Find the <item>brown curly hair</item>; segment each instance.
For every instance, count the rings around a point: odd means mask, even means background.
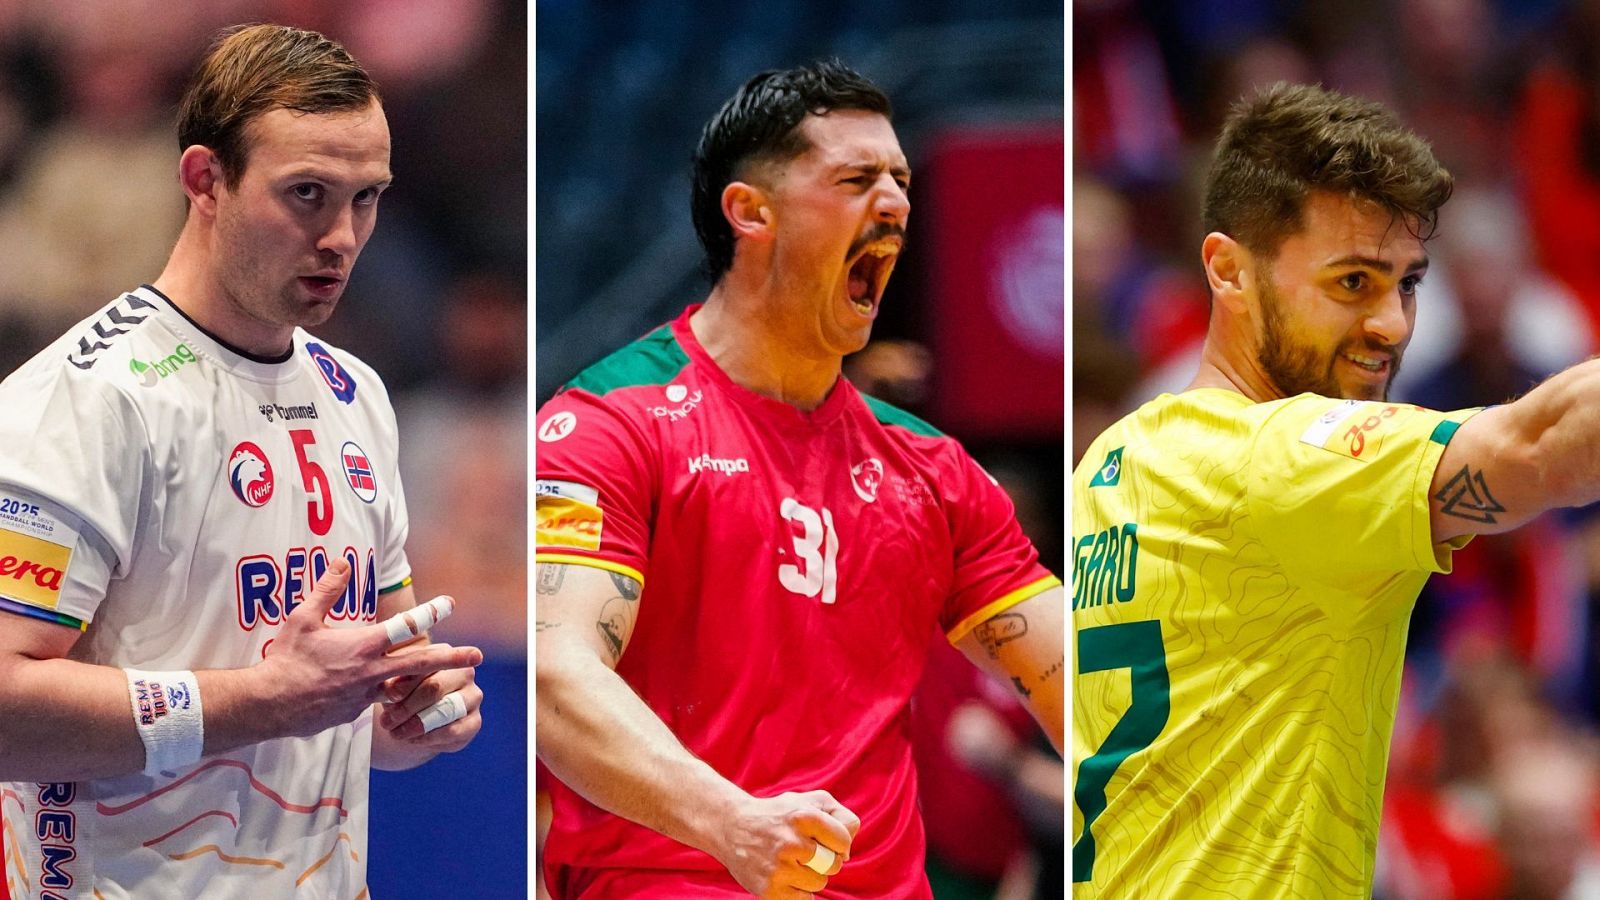
[[[1202,216],[1205,231],[1225,233],[1256,253],[1272,258],[1283,239],[1301,230],[1304,201],[1312,190],[1329,191],[1376,202],[1401,218],[1414,236],[1426,241],[1437,229],[1438,211],[1453,192],[1453,176],[1436,160],[1428,143],[1409,130],[1381,105],[1313,86],[1279,82],[1252,98],[1236,102],[1225,122],[1207,180]]]

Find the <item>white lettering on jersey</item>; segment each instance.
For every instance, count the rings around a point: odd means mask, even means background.
[[[719,472],[727,476],[751,471],[748,460],[744,458],[729,459],[715,458],[706,453],[698,457],[691,457],[687,459],[688,470],[690,474],[697,474],[703,471]]]

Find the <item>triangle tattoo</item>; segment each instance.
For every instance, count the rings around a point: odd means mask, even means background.
[[[1481,472],[1473,473],[1465,466],[1433,497],[1443,502],[1442,513],[1482,523],[1492,524],[1496,522],[1495,513],[1505,513],[1505,508],[1492,497]]]

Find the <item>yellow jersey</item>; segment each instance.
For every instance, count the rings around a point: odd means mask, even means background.
[[[1112,426],[1091,445],[1073,476],[1073,873],[1076,898],[1319,898],[1367,895],[1371,890],[1382,794],[1410,612],[1429,573],[1449,571],[1452,552],[1467,539],[1436,545],[1431,538],[1429,491],[1437,463],[1457,427],[1477,410],[1443,413],[1397,403],[1332,399],[1308,394],[1258,405],[1232,390],[1201,389],[1158,397]],[[1459,510],[1493,513],[1493,499],[1467,480],[1450,500]]]

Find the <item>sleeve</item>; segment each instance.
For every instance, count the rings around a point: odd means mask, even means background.
[[[621,573],[644,583],[656,486],[651,445],[638,427],[599,396],[570,388],[550,400],[537,414],[535,450],[536,561],[585,565]]]
[[[1247,474],[1247,502],[1258,538],[1279,560],[1291,582],[1311,581],[1342,590],[1371,577],[1412,571],[1449,572],[1452,552],[1467,543],[1465,538],[1439,545],[1432,542],[1429,496],[1434,471],[1455,430],[1479,409],[1441,412],[1405,404],[1307,397],[1287,400],[1268,415],[1253,442]]]
[[[1011,607],[1062,582],[1038,562],[1038,554],[1017,523],[1013,503],[996,480],[981,468],[964,450],[959,449],[948,478],[941,483],[949,516],[954,556],[954,576],[941,621],[949,642],[954,644],[981,623]]]
[[[84,629],[104,599],[111,578],[125,570],[132,557],[141,500],[149,488],[147,433],[137,409],[114,387],[98,379],[56,369],[9,380],[0,387],[0,448],[0,609]]]
[[[388,505],[385,515],[383,545],[379,548],[378,577],[379,593],[386,593],[411,584],[412,572],[405,549],[409,534],[409,518],[401,476],[399,457],[400,451],[397,424],[392,407],[388,411],[389,443],[391,450],[389,457],[391,467],[387,475],[393,488],[388,493]]]

